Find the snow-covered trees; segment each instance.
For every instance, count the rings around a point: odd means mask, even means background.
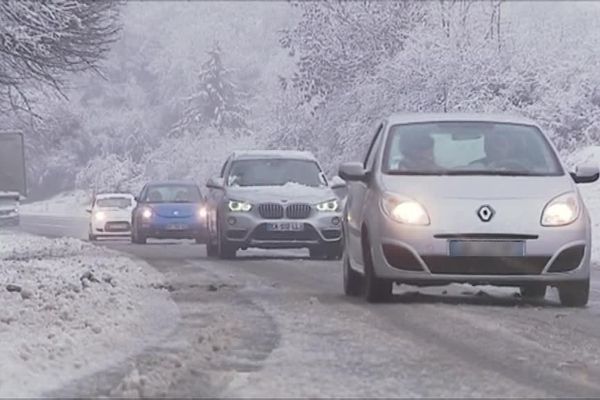
[[[78,0],[64,0],[48,2],[7,0],[0,2],[0,107],[9,105],[20,109],[29,107],[30,88],[48,86],[60,91],[63,86],[66,73],[96,68],[97,63],[109,49],[109,45],[116,39],[119,28],[117,21],[119,6],[117,2],[93,2]]]
[[[201,67],[198,77],[198,81],[192,94],[185,99],[185,104],[182,118],[175,128],[175,132],[190,131],[199,131],[207,127],[215,128],[221,135],[228,131],[236,134],[247,133],[248,127],[246,120],[249,114],[248,109],[242,104],[245,94],[240,91],[231,79],[231,73],[223,64],[223,54],[219,44],[215,43],[208,53],[208,59]]]
[[[290,104],[288,110],[302,116],[303,121],[287,119],[289,129],[281,128],[277,140],[290,145],[302,144],[319,155],[333,172],[340,160],[359,158],[372,134],[372,127],[376,120],[395,112],[438,112],[471,111],[520,113],[533,118],[547,128],[559,148],[567,150],[600,140],[600,102],[600,79],[594,71],[600,63],[600,55],[596,51],[600,37],[593,29],[592,18],[584,18],[584,10],[571,11],[570,18],[562,18],[566,13],[556,5],[552,13],[545,9],[551,4],[520,4],[496,0],[487,2],[441,1],[435,2],[416,2],[418,7],[400,14],[406,19],[394,30],[382,32],[379,24],[360,24],[373,16],[367,11],[370,3],[308,3],[301,6],[304,11],[296,28],[286,31],[282,37],[283,48],[291,50],[297,62],[296,71],[291,77],[291,92],[281,97],[310,101],[316,96],[320,106],[310,115]],[[377,7],[389,7],[392,2],[380,2]],[[345,20],[357,22],[346,25],[336,21]],[[345,37],[354,39],[348,41],[336,40]],[[314,92],[316,86],[326,89]],[[586,12],[595,11],[587,6]]]
[[[424,8],[422,2],[398,1],[374,1],[368,0],[357,2],[293,2],[293,6],[299,8],[302,14],[300,21],[294,28],[284,30],[281,39],[281,44],[297,62],[297,69],[291,78],[292,86],[300,92],[300,101],[317,106],[323,102],[336,90],[344,90],[356,81],[372,74],[376,66],[383,61],[395,56],[401,49],[414,24],[419,22],[424,16]]]

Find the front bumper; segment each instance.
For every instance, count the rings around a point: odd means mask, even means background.
[[[315,247],[321,245],[342,243],[342,236],[341,213],[330,212],[326,213],[316,213],[305,219],[266,219],[252,213],[230,212],[224,214],[221,224],[224,229],[224,234],[228,242],[235,244],[242,249],[252,247],[269,249],[298,248]],[[273,223],[280,224],[301,224],[304,228],[299,231],[269,231],[268,226]]]
[[[150,221],[141,221],[138,228],[138,233],[148,238],[167,239],[206,239],[208,231],[205,222],[199,221],[196,219],[155,217]]]
[[[513,232],[441,233],[430,227],[400,225],[382,216],[378,229],[373,230],[378,233],[371,238],[374,265],[377,276],[410,284],[436,284],[461,283],[502,285],[511,286],[535,282],[544,283],[551,285],[571,281],[580,281],[590,278],[590,229],[584,217],[568,227],[540,228],[536,231],[525,234],[518,234]],[[460,256],[450,255],[450,240],[516,240],[525,242],[525,253],[521,256]]]
[[[131,225],[129,220],[110,219],[106,221],[96,221],[92,222],[91,230],[93,235],[98,236],[116,237],[121,236],[129,236],[131,233]]]

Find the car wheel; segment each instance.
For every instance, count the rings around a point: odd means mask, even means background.
[[[372,303],[376,303],[388,301],[391,299],[392,295],[393,281],[379,278],[375,274],[371,251],[371,246],[369,240],[365,237],[363,240],[363,252],[365,273],[364,280],[364,295],[367,302]]]
[[[134,224],[134,228],[132,230],[132,234],[131,239],[132,243],[137,244],[146,244],[147,242],[147,238],[141,234],[139,233],[138,229]]]
[[[326,253],[325,249],[321,246],[316,246],[318,247],[313,247],[309,248],[309,255],[310,259],[318,260],[325,259],[326,257]]]
[[[363,277],[357,272],[351,268],[349,255],[344,254],[343,259],[343,283],[344,291],[345,295],[350,296],[357,296],[362,293],[363,285]]]
[[[562,305],[569,307],[583,307],[587,305],[589,297],[590,282],[589,278],[584,281],[563,283],[558,286],[559,297]]]
[[[341,240],[340,242],[333,244],[329,244],[326,249],[326,258],[329,260],[338,260],[342,259],[343,255],[343,243]]]
[[[89,233],[88,235],[88,239],[91,243],[92,242],[97,240],[97,236],[96,236],[91,233]]]
[[[528,284],[520,287],[520,291],[522,299],[531,300],[543,300],[545,296],[546,292],[547,286],[543,284]]]
[[[217,229],[218,243],[217,250],[219,259],[232,259],[236,257],[237,248],[233,245],[228,242],[223,236],[221,232],[221,229]]]

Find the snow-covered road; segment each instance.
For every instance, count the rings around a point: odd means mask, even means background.
[[[515,289],[475,288],[464,285],[424,289],[398,286],[393,304],[372,305],[342,296],[340,262],[309,261],[303,252],[242,252],[240,260],[218,261],[205,258],[204,247],[189,243],[155,242],[146,246],[132,245],[125,241],[106,241],[102,245],[142,258],[165,275],[171,295],[181,311],[181,323],[173,334],[157,345],[146,349],[132,360],[74,382],[53,393],[57,395],[90,395],[276,397],[378,397],[405,396],[499,397],[600,396],[600,285],[598,267],[594,265],[594,278],[590,306],[585,309],[569,309],[560,307],[553,289],[545,302],[527,304],[517,297]],[[57,235],[51,219],[24,218],[24,228],[51,235]],[[58,219],[65,235],[76,235],[82,228]]]

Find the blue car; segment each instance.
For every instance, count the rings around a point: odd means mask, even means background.
[[[133,243],[145,244],[148,238],[171,239],[193,239],[198,243],[205,243],[207,232],[206,225],[207,215],[203,197],[197,184],[186,182],[155,182],[146,184],[136,199],[137,204],[132,213],[132,228],[131,239]]]

